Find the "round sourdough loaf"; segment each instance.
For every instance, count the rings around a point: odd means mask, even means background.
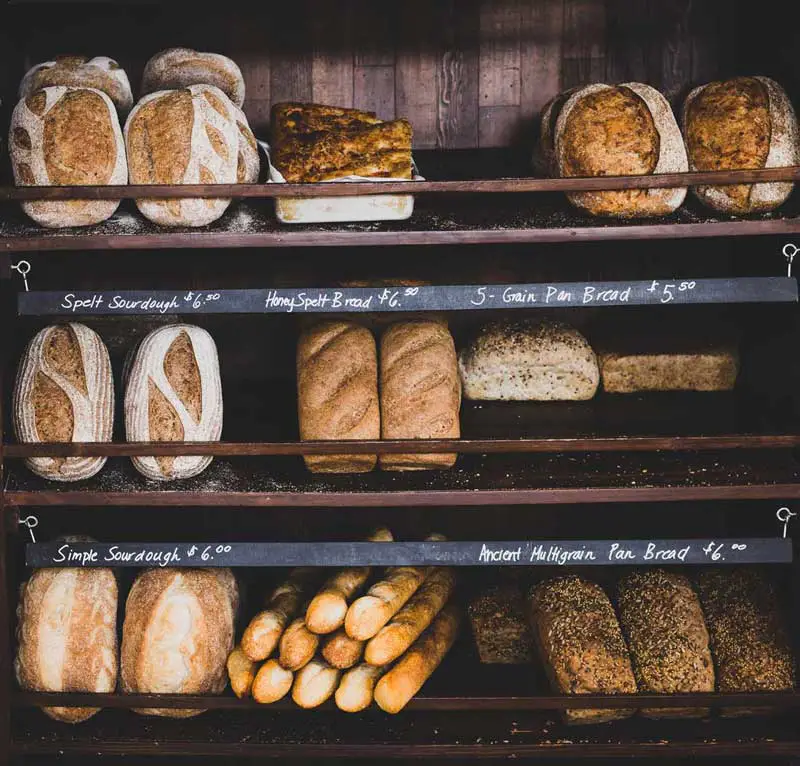
[[[238,585],[230,569],[149,569],[138,575],[127,598],[122,636],[120,679],[123,693],[183,694],[187,695],[220,694],[227,685],[226,661],[234,645],[234,623],[239,601]],[[180,718],[190,717],[203,713],[202,709],[148,709],[136,710],[141,714]]]
[[[593,84],[562,94],[545,107],[542,118],[540,155],[556,177],[586,177],[659,174],[688,171],[688,163],[681,133],[669,104],[662,94],[650,86],[632,82],[616,86]],[[685,201],[686,189],[640,189],[573,193],[566,195],[571,203],[592,215],[625,218],[662,216],[673,212]]]
[[[126,73],[115,60],[102,56],[90,59],[79,56],[62,56],[36,65],[27,72],[20,83],[19,97],[24,99],[36,91],[45,87],[64,86],[94,88],[107,94],[111,99],[119,111],[125,113],[132,107],[133,99],[130,83]]]
[[[22,443],[55,442],[106,442],[112,439],[114,407],[114,383],[108,350],[98,335],[84,324],[71,323],[46,327],[31,340],[19,364],[13,400],[13,418],[17,439]],[[105,457],[79,457],[57,458],[36,457],[26,459],[26,465],[34,473],[44,478],[57,481],[80,481],[95,475],[107,462]]]
[[[796,115],[785,91],[774,81],[765,77],[739,77],[722,82],[713,82],[693,90],[685,102],[682,118],[691,171],[713,171],[773,168],[800,164],[800,142]],[[768,183],[694,187],[693,192],[702,203],[717,211],[738,215],[770,211],[784,203],[793,190],[793,183]]]
[[[9,148],[16,185],[23,186],[124,185],[128,179],[125,147],[116,110],[110,98],[98,89],[55,86],[41,89],[19,101],[12,115],[9,139]],[[85,200],[51,201],[24,201],[21,208],[37,223],[50,228],[91,225],[108,219],[119,207],[119,200]]]
[[[185,48],[170,48],[156,54],[146,63],[142,80],[142,94],[148,94],[156,91],[182,88],[193,85],[208,84],[221,89],[237,107],[242,107],[245,97],[245,83],[240,69],[234,61],[220,54],[201,52]]]

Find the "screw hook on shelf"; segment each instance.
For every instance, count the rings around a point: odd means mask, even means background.
[[[36,544],[36,539],[33,530],[38,526],[39,522],[38,517],[30,515],[18,521],[19,525],[27,528],[29,532],[32,542]]]
[[[776,514],[777,520],[783,524],[783,532],[782,536],[785,540],[788,535],[788,528],[792,518],[796,517],[798,514],[787,507],[781,507]]]
[[[22,260],[17,263],[12,265],[10,269],[17,271],[21,276],[23,280],[25,292],[29,292],[29,286],[27,277],[31,270],[31,265],[27,260]]]
[[[788,263],[788,272],[787,276],[791,278],[792,276],[793,262],[795,258],[800,250],[797,246],[792,243],[787,243],[782,250],[784,256]]]

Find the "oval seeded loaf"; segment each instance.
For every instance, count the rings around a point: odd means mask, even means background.
[[[97,89],[54,86],[39,90],[18,102],[12,116],[9,138],[9,148],[16,185],[20,186],[123,185],[127,183],[128,175],[125,147],[115,106],[106,94]],[[22,201],[22,209],[37,223],[50,228],[91,225],[108,219],[119,207],[119,200]]]
[[[218,441],[221,436],[223,417],[223,403],[219,364],[216,345],[208,332],[198,327],[185,324],[176,324],[159,328],[148,335],[137,349],[128,373],[124,408],[127,440],[131,442],[164,441]],[[192,478],[206,469],[214,459],[209,456],[150,457],[132,457],[133,465],[147,478],[159,480]]]
[[[112,437],[114,408],[114,382],[108,351],[102,340],[94,331],[82,324],[70,324],[46,327],[31,340],[19,364],[14,394],[13,417],[17,439],[22,443],[53,442],[97,442],[110,441]],[[27,467],[42,478],[58,481],[79,481],[95,475],[107,461],[104,457],[35,458],[26,459]]]
[[[722,82],[713,82],[693,90],[685,102],[682,118],[691,171],[712,171],[773,168],[800,164],[800,137],[798,133],[797,118],[787,95],[778,83],[766,77],[739,77]],[[694,187],[693,192],[702,203],[717,211],[737,215],[770,211],[784,203],[793,190],[793,183],[773,183]]]

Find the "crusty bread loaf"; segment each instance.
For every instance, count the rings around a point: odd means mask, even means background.
[[[44,328],[34,337],[28,346],[18,368],[14,397],[13,412],[16,435],[20,443],[52,442],[97,442],[110,441],[112,437],[114,408],[114,382],[108,351],[102,340],[93,330],[82,324],[72,323]],[[59,481],[79,481],[95,475],[105,464],[107,458],[97,457],[73,458],[28,458],[25,463],[31,471],[44,478]]]
[[[24,98],[45,87],[61,86],[93,88],[103,92],[109,97],[120,112],[127,113],[133,105],[133,98],[130,83],[126,73],[115,60],[101,55],[90,59],[82,56],[60,56],[52,60],[35,65],[25,75],[20,83],[19,98]]]
[[[138,347],[126,381],[125,408],[126,437],[128,441],[219,441],[222,432],[223,405],[219,363],[215,343],[207,331],[193,325],[175,324],[162,327],[150,333]],[[192,456],[166,457],[132,457],[133,465],[147,478],[159,480],[191,478],[209,466],[213,458]]]
[[[646,175],[688,171],[688,162],[682,136],[670,106],[664,96],[652,87],[639,83],[631,82],[616,86],[597,83],[576,89],[550,103],[543,112],[540,155],[551,160],[553,175],[563,177],[586,177],[628,175]],[[686,188],[585,192],[567,194],[571,203],[592,215],[625,218],[663,216],[675,211],[685,200]]]
[[[308,709],[317,707],[329,699],[333,695],[337,688],[341,674],[340,670],[333,668],[321,659],[314,659],[296,673],[292,690],[292,697],[295,703],[300,707]]]
[[[596,584],[575,576],[566,576],[547,581],[536,586],[531,593],[532,627],[542,661],[556,691],[562,694],[635,694],[637,689],[629,655],[615,611],[606,593]],[[593,724],[629,717],[635,711],[626,709],[576,709],[563,712],[568,724]]]
[[[349,637],[344,629],[340,628],[335,632],[327,636],[321,651],[322,656],[331,666],[342,670],[350,668],[357,664],[364,654],[365,642]]]
[[[250,696],[252,688],[258,668],[258,664],[250,659],[240,646],[237,646],[229,655],[226,662],[226,666],[232,690],[238,698],[245,698]]]
[[[691,171],[712,171],[773,168],[800,164],[800,139],[795,112],[787,95],[779,84],[767,77],[737,77],[730,80],[710,83],[693,90],[686,99],[682,120]],[[785,202],[794,187],[790,181],[772,183],[693,187],[693,192],[702,203],[715,210],[736,215],[770,211]]]
[[[287,670],[280,665],[277,659],[273,658],[264,663],[256,674],[252,688],[253,699],[260,704],[271,704],[280,700],[290,692],[294,681],[295,674],[291,671]]]
[[[460,424],[461,386],[455,349],[452,337],[445,322],[431,319],[415,319],[394,324],[385,331],[381,339],[380,358],[381,404],[381,434],[383,439],[456,439],[460,437]],[[380,466],[385,470],[402,471],[452,467],[458,456],[452,453],[426,454],[384,454],[380,456]]]
[[[589,400],[595,395],[599,382],[599,370],[595,354],[585,337],[575,329],[562,323],[530,320],[519,322],[497,322],[484,327],[474,341],[460,352],[459,363],[465,398],[472,400]]]
[[[16,184],[20,186],[57,186],[124,185],[129,178],[125,147],[115,106],[106,94],[97,89],[54,86],[39,90],[19,101],[12,115],[9,138],[9,149]],[[40,225],[50,228],[91,225],[105,220],[112,216],[119,206],[119,200],[22,201],[23,211]]]
[[[533,652],[533,639],[526,613],[524,598],[520,586],[512,583],[489,588],[481,592],[469,605],[468,611],[479,656],[481,662],[491,664],[526,664],[532,662]]]
[[[372,703],[375,684],[389,668],[389,666],[380,667],[362,663],[344,673],[335,694],[335,700],[338,708],[346,712],[359,712],[367,708]]]
[[[279,662],[283,668],[293,671],[299,670],[312,660],[319,645],[319,636],[309,630],[306,625],[304,616],[300,616],[290,623],[281,637],[279,645]]]
[[[637,571],[627,576],[619,583],[618,602],[621,625],[628,641],[639,692],[668,694],[713,692],[715,688],[714,670],[709,644],[709,636],[700,602],[688,579],[680,574],[659,569]],[[645,709],[641,712],[648,717],[701,717],[708,713],[708,709],[666,708],[662,709]]]
[[[200,52],[185,48],[170,48],[155,54],[145,66],[142,78],[142,95],[158,91],[184,88],[195,85],[211,85],[221,90],[239,108],[243,107],[245,96],[245,84],[240,68],[233,60],[220,54]]]
[[[202,694],[220,694],[227,684],[226,661],[233,647],[235,615],[238,607],[238,586],[230,569],[147,569],[138,575],[127,598],[123,628],[121,659],[121,690],[125,693]],[[203,710],[165,709],[146,709],[137,711],[143,714],[182,718],[200,714]]]
[[[302,440],[341,440],[352,439],[375,440],[380,438],[380,414],[378,392],[377,357],[375,341],[369,330],[350,321],[324,321],[305,330],[298,341],[297,354],[297,383],[300,436]],[[304,455],[306,465],[312,472],[329,473],[354,473],[371,471],[376,465],[376,455],[345,455]]]
[[[118,667],[117,618],[117,584],[112,570],[104,568],[53,568],[36,570],[22,587],[18,609],[18,649],[15,661],[15,671],[20,687],[29,691],[111,693],[116,689]],[[97,712],[97,708],[55,708],[43,708],[47,714],[56,720],[72,723],[85,721]]]

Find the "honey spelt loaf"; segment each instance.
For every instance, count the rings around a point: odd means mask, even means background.
[[[460,424],[461,386],[454,343],[445,321],[418,319],[394,324],[385,331],[381,339],[380,356],[381,437],[385,439],[456,439],[460,437]],[[403,471],[453,467],[458,454],[450,453],[432,454],[385,454],[380,456],[380,466],[385,470]]]
[[[533,640],[526,612],[524,598],[520,587],[514,583],[490,588],[480,593],[469,605],[468,612],[476,645],[481,663],[494,664],[529,664],[533,657]]]
[[[124,693],[189,694],[220,694],[225,688],[227,681],[226,661],[233,648],[235,614],[238,607],[238,589],[235,578],[229,569],[151,569],[138,574],[127,599],[122,636],[121,665],[121,689]],[[204,710],[162,709],[145,709],[136,711],[143,714],[180,718],[195,716]]]
[[[112,437],[114,408],[114,382],[108,351],[102,340],[94,331],[82,324],[71,323],[44,328],[31,340],[19,365],[14,393],[13,418],[17,439],[22,443],[51,442],[97,442],[110,441]],[[26,466],[38,476],[55,481],[80,481],[95,475],[105,465],[106,457],[41,458],[26,458]]]
[[[104,92],[109,97],[120,112],[127,113],[133,105],[133,98],[130,83],[126,73],[115,60],[101,55],[90,59],[82,56],[58,56],[53,60],[37,64],[26,73],[20,84],[19,97],[24,99],[41,89],[46,87],[61,86],[92,88]]]
[[[737,77],[726,81],[709,83],[692,91],[685,102],[682,118],[691,171],[712,171],[771,168],[800,164],[800,138],[795,114],[788,96],[778,83],[766,77]],[[737,215],[770,211],[785,202],[793,188],[792,182],[693,187],[693,192],[702,203],[717,211]]]
[[[635,674],[640,692],[672,694],[713,692],[715,688],[714,670],[709,644],[709,636],[700,602],[688,579],[681,574],[656,569],[631,573],[619,583],[618,602],[621,623],[629,644]],[[668,708],[664,709],[645,709],[641,712],[648,717],[701,717],[709,712],[705,709]]]
[[[380,415],[378,391],[377,356],[375,341],[370,331],[350,321],[324,321],[305,330],[298,341],[296,365],[300,436],[302,440],[342,440],[355,439],[374,440],[380,438]],[[376,455],[343,455],[307,455],[303,457],[309,470],[320,473],[357,473],[370,471],[376,466]]]
[[[563,694],[635,694],[637,689],[630,658],[615,611],[607,595],[600,586],[575,576],[567,576],[543,582],[534,588],[530,598],[533,633],[542,661],[556,691]],[[635,711],[626,709],[577,709],[564,711],[565,719],[569,724],[591,724],[611,721],[629,717]]]
[[[127,183],[128,175],[125,147],[115,106],[107,94],[97,89],[56,86],[41,89],[19,101],[11,118],[9,144],[15,183],[20,186],[56,186],[123,185]],[[50,228],[91,225],[108,219],[118,208],[119,200],[22,201],[23,211],[40,225]]]
[[[483,328],[474,341],[460,352],[459,363],[465,398],[472,400],[589,400],[595,395],[599,382],[598,364],[594,351],[581,333],[566,324],[556,322],[531,320],[518,322],[498,322]]]
[[[219,364],[216,346],[208,331],[185,323],[163,326],[147,335],[138,348],[127,375],[124,410],[127,441],[218,441],[221,436],[223,417],[223,403]],[[159,480],[192,478],[207,468],[214,458],[197,456],[157,457],[132,457],[134,466],[147,478]]]

